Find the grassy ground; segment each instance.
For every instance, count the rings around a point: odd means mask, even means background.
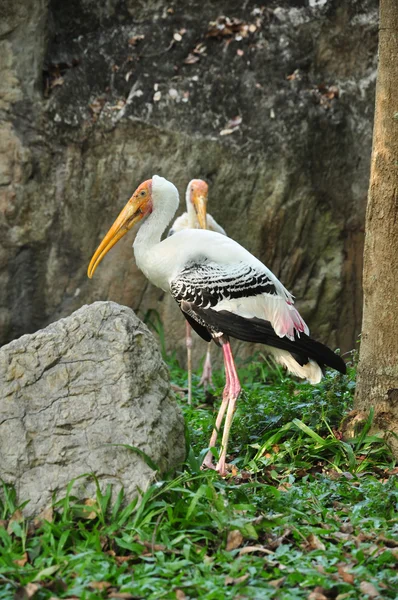
[[[159,481],[144,494],[141,503],[124,506],[121,495],[114,506],[110,506],[110,490],[85,504],[74,500],[72,482],[67,497],[42,518],[30,523],[23,520],[12,490],[4,486],[0,506],[0,599],[99,598],[152,599],[286,599],[305,598],[309,600],[371,598],[397,598],[398,582],[397,502],[398,490],[394,467],[387,448],[365,428],[358,438],[347,443],[340,439],[339,428],[342,416],[351,406],[356,371],[351,367],[346,378],[330,373],[318,387],[294,381],[259,358],[239,366],[244,389],[234,423],[230,447],[231,475],[224,480],[212,472],[201,472],[199,466],[210,435],[223,383],[222,373],[215,373],[214,396],[195,392],[195,405],[189,408],[181,398],[189,435],[187,464],[178,473]],[[185,372],[170,358],[171,379],[175,384],[185,386]]]

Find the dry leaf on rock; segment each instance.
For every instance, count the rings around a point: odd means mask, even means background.
[[[232,128],[239,127],[242,122],[242,117],[238,115],[230,120],[226,126]]]
[[[203,43],[201,42],[197,44],[193,50],[193,53],[196,54],[204,54],[206,51],[206,45]]]
[[[221,130],[219,134],[222,136],[229,135],[233,133],[235,131],[232,129],[225,129]]]
[[[190,53],[184,60],[184,63],[187,64],[193,64],[199,61],[200,60],[198,56],[193,55],[195,54]]]
[[[146,37],[143,35],[137,35],[132,37],[128,40],[128,44],[132,46],[136,46],[138,42],[144,39]]]
[[[54,514],[53,507],[51,506],[46,508],[42,511],[34,518],[33,523],[35,527],[39,527],[44,523],[42,522],[46,521],[49,523],[53,523]]]

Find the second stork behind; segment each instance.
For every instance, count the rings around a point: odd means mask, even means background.
[[[169,232],[168,237],[184,229],[203,229],[213,231],[221,234],[226,235],[225,231],[207,211],[208,191],[208,185],[204,180],[198,179],[194,179],[189,182],[186,192],[186,204],[187,210],[179,217],[174,222]],[[188,322],[186,322],[186,337],[187,359],[188,383],[188,403],[191,404],[192,400],[192,343],[191,328]],[[211,348],[211,342],[208,345],[201,379],[199,383],[205,388],[212,383]]]

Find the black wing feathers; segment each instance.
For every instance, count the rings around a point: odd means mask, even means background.
[[[245,341],[261,343],[290,352],[300,365],[306,364],[309,358],[314,360],[322,367],[324,364],[335,369],[343,374],[346,373],[346,366],[342,358],[334,353],[333,351],[323,344],[302,333],[296,336],[294,341],[290,340],[286,337],[279,337],[273,329],[269,321],[262,320],[257,318],[248,319],[227,311],[216,311],[209,309],[202,309],[194,306],[194,312],[210,326],[232,337]]]

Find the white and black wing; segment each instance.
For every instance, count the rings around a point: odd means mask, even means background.
[[[198,260],[187,264],[170,283],[170,291],[187,319],[200,336],[207,340],[224,334],[241,340],[262,343],[291,355],[297,365],[296,374],[303,376],[300,365],[305,365],[313,358],[319,365],[326,364],[341,371],[344,367],[343,361],[328,348],[310,338],[308,329],[289,297],[284,295],[269,275],[267,269],[259,270],[255,266],[242,262],[234,264],[220,264],[206,259]],[[285,355],[279,353],[279,359]]]
[[[185,265],[178,275],[171,283],[170,289],[172,294],[179,304],[187,302],[200,309],[211,309],[216,312],[227,311],[247,319],[256,318],[269,322],[277,335],[294,340],[296,334],[309,333],[308,328],[295,308],[291,296],[266,268],[260,269],[255,265],[242,262],[224,264],[204,259],[199,259]]]

